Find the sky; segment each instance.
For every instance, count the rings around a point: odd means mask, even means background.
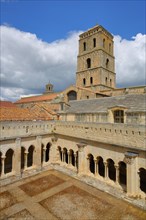
[[[117,87],[128,87],[146,84],[145,62],[146,58],[145,49],[146,51],[146,22],[146,1],[140,0],[134,1],[130,0],[114,1],[85,1],[81,0],[67,1],[31,0],[0,0],[0,10],[1,14],[0,21],[0,32],[1,36],[0,41],[1,52],[0,56],[1,68],[1,73],[0,77],[1,83],[0,98],[3,100],[9,100],[14,101],[23,96],[35,94],[42,94],[45,90],[45,85],[50,82],[54,85],[54,91],[61,91],[75,82],[79,34],[98,24],[102,25],[106,29],[114,35],[114,43],[115,67],[117,83]]]

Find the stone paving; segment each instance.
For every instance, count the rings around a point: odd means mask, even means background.
[[[101,220],[146,220],[146,211],[140,209],[124,201],[123,201],[90,186],[58,171],[50,169],[32,177],[27,178],[3,187],[1,187],[0,200],[0,219],[6,220],[7,219],[15,219],[36,220],[34,219],[43,220]]]

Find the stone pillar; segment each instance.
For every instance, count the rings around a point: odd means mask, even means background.
[[[130,152],[126,152],[125,155],[124,162],[126,163],[127,167],[127,195],[132,196],[136,196],[138,193],[138,185],[136,179],[138,178],[137,175],[137,158],[138,154],[136,153]]]
[[[4,166],[5,162],[4,164],[6,156],[2,156],[1,159],[1,164],[2,168],[1,173],[1,178],[4,177],[5,173],[4,174],[4,169],[5,167]]]
[[[36,142],[35,147],[33,153],[33,166],[35,166],[37,170],[40,170],[42,166],[41,160],[42,146],[42,136],[37,136],[36,138]]]
[[[116,173],[116,184],[119,185],[119,165],[115,165]]]
[[[108,163],[106,162],[104,162],[105,170],[105,178],[107,181],[109,177],[108,176]]]
[[[88,156],[86,159],[87,163],[86,168],[86,172],[88,173],[92,172],[90,170],[90,160]]]
[[[87,169],[85,161],[85,157],[84,148],[86,145],[87,144],[80,142],[82,143],[79,143],[77,144],[78,148],[78,172],[79,174],[83,174],[86,173],[86,169]]]
[[[44,147],[43,150],[43,159],[42,163],[45,164],[46,160],[46,147]]]
[[[27,164],[28,156],[28,151],[25,151],[24,154],[24,170],[28,169],[27,168]]]
[[[15,141],[15,146],[16,146],[15,150],[15,154],[13,156],[12,161],[13,159],[12,164],[12,172],[15,171],[15,175],[17,176],[21,175],[21,138],[17,138]]]
[[[68,163],[69,165],[70,159],[70,152],[67,150]]]
[[[77,169],[77,155],[78,154],[74,153],[74,157],[75,161],[74,159],[75,166]]]
[[[50,163],[57,163],[58,159],[58,153],[57,148],[58,150],[57,146],[57,142],[58,138],[54,135],[51,139],[52,140],[52,144],[50,148],[50,160],[49,158]]]
[[[98,164],[97,163],[97,159],[94,160],[95,168],[95,176],[99,175],[98,174],[97,166]]]

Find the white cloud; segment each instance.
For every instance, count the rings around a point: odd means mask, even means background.
[[[36,34],[27,33],[11,27],[5,26],[1,26],[1,75],[1,97],[13,100],[17,99],[21,96],[36,93],[36,94],[41,93],[45,90],[45,86],[49,81],[54,84],[55,90],[62,90],[71,84],[75,84],[75,80],[78,48],[78,35],[82,32],[73,32],[69,33],[66,39],[62,39],[51,43],[44,42],[37,38]],[[116,62],[117,84],[122,86],[131,85],[144,84],[145,64],[145,36],[141,34],[138,34],[130,40],[124,40],[119,36],[115,36],[115,52]]]
[[[119,35],[114,37],[115,47],[115,55],[116,61],[115,59],[117,78],[117,84],[124,87],[126,86],[130,86],[143,85],[146,83],[146,74],[145,70],[146,60],[146,35],[143,35],[139,33],[134,38],[133,36],[131,40],[122,39]]]

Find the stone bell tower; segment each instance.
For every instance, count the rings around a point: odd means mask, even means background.
[[[53,89],[53,85],[50,83],[49,82],[46,86],[46,89],[44,93],[42,94],[50,94],[54,92]]]
[[[106,30],[101,26],[100,25],[96,25],[96,26],[88,30],[80,35],[79,42],[79,53],[77,59],[76,85],[78,87],[84,87],[94,89],[99,91],[102,90],[106,89],[115,88],[115,63],[113,51],[113,36]]]

